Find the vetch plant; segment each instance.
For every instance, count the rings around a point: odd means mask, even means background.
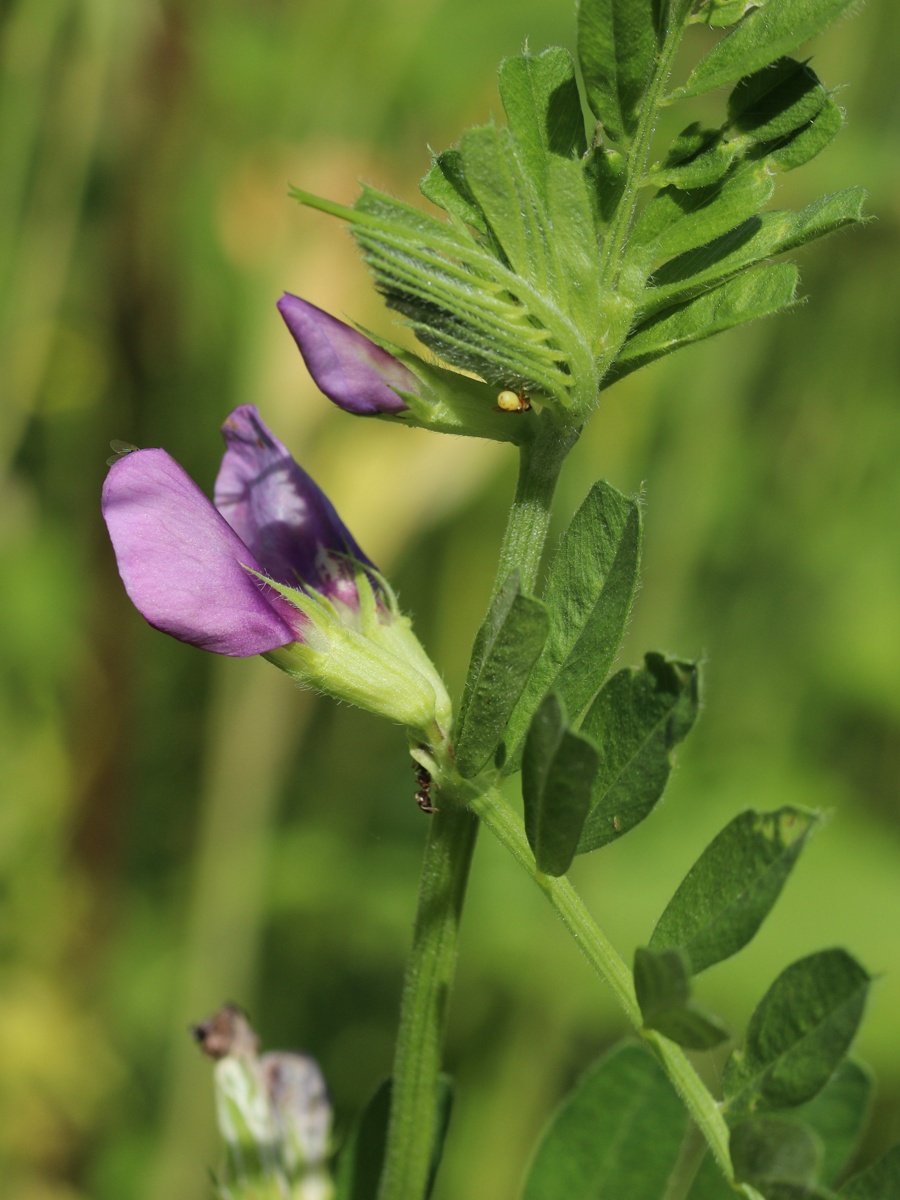
[[[128,593],[149,622],[182,640],[225,654],[262,654],[304,683],[404,725],[429,826],[393,1072],[339,1152],[334,1185],[339,1200],[423,1200],[439,1169],[450,1099],[440,1057],[466,887],[478,826],[483,823],[534,880],[638,1034],[590,1068],[550,1122],[526,1170],[524,1200],[577,1200],[590,1197],[709,1200],[741,1194],[751,1200],[883,1200],[900,1195],[900,1148],[845,1180],[870,1093],[869,1074],[848,1056],[865,1004],[871,976],[844,948],[822,948],[789,965],[761,994],[743,1038],[693,996],[696,977],[744,948],[770,912],[819,818],[797,807],[738,813],[700,855],[629,963],[614,949],[565,876],[576,855],[597,852],[648,818],[664,791],[675,751],[696,722],[700,692],[699,665],[650,651],[640,666],[613,671],[638,588],[643,517],[638,501],[598,481],[571,520],[543,577],[540,570],[556,483],[566,457],[611,384],[666,354],[796,303],[797,272],[785,253],[862,220],[863,192],[851,187],[792,210],[771,207],[778,176],[811,160],[840,132],[844,114],[799,50],[851,6],[849,0],[581,0],[577,63],[561,48],[506,59],[499,71],[506,125],[469,128],[455,147],[436,155],[420,187],[436,216],[366,186],[352,208],[296,190],[299,201],[346,221],[385,301],[414,331],[426,353],[402,350],[287,293],[278,307],[318,386],[334,403],[355,416],[513,443],[521,467],[488,612],[476,638],[464,690],[455,708],[387,586],[316,487],[248,407],[226,421],[226,453],[212,505],[162,450],[136,451],[113,463],[104,492],[104,511]],[[731,1042],[718,1095],[702,1081],[690,1056]],[[660,117],[674,107],[685,113],[682,132],[661,142]],[[715,121],[694,99],[729,89]],[[513,776],[521,776],[522,818],[507,799]]]

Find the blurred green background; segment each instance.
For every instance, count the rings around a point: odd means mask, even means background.
[[[410,199],[434,149],[454,143],[464,125],[498,113],[495,63],[522,47],[574,42],[570,0],[367,0],[3,0],[0,102],[0,617],[0,897],[0,1193],[19,1200],[202,1200],[216,1156],[209,1071],[185,1030],[228,998],[246,1005],[268,1046],[305,1048],[321,1060],[343,1129],[388,1068],[425,828],[402,738],[376,719],[299,692],[262,661],[220,660],[170,641],[143,624],[123,594],[97,506],[110,437],[168,448],[209,490],[221,450],[217,427],[234,404],[253,401],[331,496],[369,554],[389,575],[451,685],[458,689],[488,591],[515,468],[511,450],[355,420],[333,409],[313,388],[273,305],[285,287],[387,334],[393,330],[342,227],[287,200],[289,182],[349,203],[360,177]],[[772,977],[793,958],[834,943],[848,946],[879,976],[858,1048],[881,1080],[869,1153],[900,1137],[900,555],[897,548],[900,351],[900,10],[893,0],[876,0],[816,44],[814,65],[829,85],[842,84],[849,129],[819,160],[781,182],[777,203],[798,205],[855,182],[870,188],[872,224],[802,252],[805,307],[677,355],[614,388],[570,462],[559,491],[559,527],[598,475],[647,497],[645,577],[622,660],[655,648],[706,660],[706,707],[659,812],[622,842],[577,864],[575,880],[622,950],[631,953],[702,846],[742,806],[815,805],[830,813],[765,928],[745,953],[702,976],[698,996],[739,1028]],[[530,1144],[557,1098],[594,1054],[623,1032],[622,1020],[533,887],[485,836],[476,857],[447,1053],[460,1091],[438,1198],[513,1199]]]

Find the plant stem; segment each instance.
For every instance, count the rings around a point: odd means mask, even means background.
[[[534,439],[521,447],[520,467],[516,493],[509,517],[501,549],[494,591],[498,591],[512,571],[518,570],[520,588],[526,592],[533,590],[539,569],[551,513],[552,499],[563,462],[579,435],[580,429],[566,429],[553,424],[550,413],[542,415],[540,432]]]
[[[728,1149],[728,1129],[717,1103],[703,1083],[681,1048],[655,1032],[644,1030],[641,1013],[635,997],[631,972],[618,953],[596,924],[566,877],[551,878],[538,870],[521,822],[497,790],[493,789],[482,793],[470,801],[470,807],[540,887],[593,968],[611,987],[616,998],[629,1020],[654,1050],[717,1161],[730,1180],[732,1173]]]
[[[424,858],[412,947],[406,967],[392,1080],[391,1109],[384,1163],[378,1193],[379,1200],[421,1200],[426,1195],[438,1126],[438,1080],[466,886],[478,828],[478,819],[465,805],[471,794],[456,794],[453,780],[436,780],[439,811],[433,816]],[[539,436],[521,448],[519,479],[501,551],[497,587],[516,569],[523,590],[531,590],[536,579],[549,522],[552,498],[564,458],[577,438],[578,431],[562,430],[542,416]]]
[[[460,921],[468,875],[478,827],[477,819],[463,807],[448,807],[434,814],[425,851],[412,947],[408,960],[401,1004],[400,1027],[394,1065],[389,1133],[379,1193],[382,1200],[420,1200],[426,1190],[437,1127],[437,1087],[449,994],[454,973]]]

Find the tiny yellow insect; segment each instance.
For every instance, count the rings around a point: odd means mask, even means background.
[[[497,399],[497,406],[501,411],[508,412],[521,412],[529,410],[531,406],[523,391],[516,392],[508,389],[499,392]]]

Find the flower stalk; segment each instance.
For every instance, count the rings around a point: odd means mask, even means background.
[[[451,772],[435,777],[436,812],[432,818],[423,863],[412,947],[406,965],[393,1072],[391,1114],[378,1200],[420,1200],[426,1195],[438,1123],[439,1079],[465,894],[483,802],[478,796],[478,781],[470,785]],[[512,570],[518,570],[523,587],[533,589],[547,532],[552,500],[563,463],[578,435],[562,434],[546,421],[541,428],[545,436],[522,448],[518,486],[508,519],[501,556],[500,581]],[[443,757],[444,746],[434,748]]]

